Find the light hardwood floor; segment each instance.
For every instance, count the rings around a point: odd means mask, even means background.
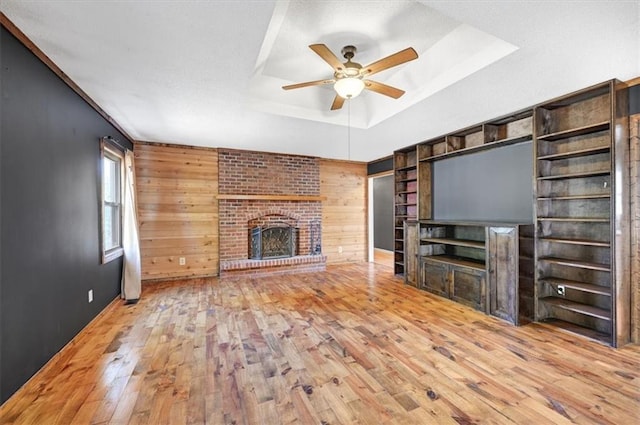
[[[119,303],[90,325],[61,356],[56,365],[46,369],[0,409],[1,424],[372,424],[635,424],[640,418],[640,346],[628,346],[617,350],[538,324],[517,327],[402,284],[390,268],[367,264],[331,266],[323,273],[261,278],[238,278],[185,280],[145,286],[141,302],[127,307]]]
[[[389,267],[394,267],[394,252],[377,248],[374,248],[374,262],[379,265]]]

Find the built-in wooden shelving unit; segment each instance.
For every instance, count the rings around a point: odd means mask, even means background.
[[[404,275],[405,271],[404,232],[404,222],[408,220],[415,220],[417,217],[418,199],[418,170],[417,151],[415,147],[395,152],[393,157],[394,167],[394,185],[395,189],[394,204],[394,273]]]
[[[625,344],[630,339],[629,286],[628,176],[628,140],[626,136],[626,87],[618,81],[610,81],[544,103],[535,108],[534,139],[536,209],[536,320],[543,321],[615,346]]]
[[[493,269],[487,264],[496,248],[489,248],[490,240],[514,240],[513,232],[518,235],[512,249],[524,263],[535,265],[528,277],[518,277],[522,284],[517,297],[526,316],[618,347],[630,341],[630,276],[629,155],[627,87],[615,79],[539,104],[534,107],[416,144],[394,152],[395,182],[395,273],[405,275],[405,282],[499,316],[516,323],[523,312],[514,315],[513,294],[506,298],[486,281],[497,282],[497,278],[487,275]],[[514,228],[468,223],[437,223],[433,218],[432,182],[432,165],[434,161],[533,140],[534,172],[532,179],[535,195],[534,206],[535,226]],[[511,239],[501,236],[503,231],[511,234]]]
[[[616,80],[612,80],[540,104],[534,107],[422,142],[394,153],[396,187],[395,210],[395,273],[405,275],[405,282],[491,313],[517,323],[518,317],[513,308],[502,309],[489,304],[500,297],[486,280],[491,267],[487,265],[494,248],[488,248],[492,226],[466,223],[436,223],[432,213],[432,166],[435,161],[511,144],[533,140],[534,160],[533,178],[535,227],[517,227],[517,248],[522,264],[535,264],[530,280],[524,279],[522,299],[531,300],[521,304],[535,319],[616,346],[630,342],[630,278],[629,155],[627,86]],[[520,245],[531,248],[520,251]]]
[[[477,125],[394,152],[395,193],[394,216],[395,235],[394,268],[396,274],[404,275],[407,267],[404,243],[405,237],[403,222],[407,220],[428,220],[433,218],[432,207],[432,162],[460,155],[469,154],[501,146],[530,141],[532,137],[533,109],[527,109]],[[410,277],[409,282],[415,281]]]

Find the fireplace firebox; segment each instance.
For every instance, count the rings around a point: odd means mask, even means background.
[[[257,226],[250,229],[249,242],[249,259],[267,259],[294,257],[296,254],[298,243],[298,229],[292,226]]]

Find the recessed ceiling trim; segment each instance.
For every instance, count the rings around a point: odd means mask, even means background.
[[[292,0],[277,3],[260,51],[249,87],[248,105],[258,111],[340,125],[348,125],[345,110],[328,111],[335,96],[333,88],[319,85],[284,92],[280,87],[296,83],[333,78],[333,70],[307,46],[331,39],[333,44],[326,44],[338,58],[341,52],[333,47],[338,39],[344,45],[355,44],[353,38],[365,40],[365,45],[377,44],[373,49],[382,57],[395,53],[397,49],[395,38],[401,37],[407,45],[402,47],[415,47],[420,58],[376,75],[375,80],[404,90],[405,94],[396,100],[367,91],[351,101],[351,116],[350,125],[356,128],[367,129],[372,127],[517,50],[516,46],[470,26],[453,20],[418,2],[401,2],[383,5],[382,10],[390,16],[375,16],[375,8],[364,17],[358,4],[341,4],[337,11],[330,7],[319,9],[316,4]],[[352,25],[352,29],[360,29],[364,33],[336,33],[320,25],[345,18],[342,14],[353,17],[357,16],[358,26]],[[366,66],[370,58],[356,45],[358,52],[354,60]],[[395,25],[398,20],[412,22],[406,29],[384,30]],[[298,26],[305,23],[304,37]],[[436,27],[432,35],[428,35],[430,27]],[[362,20],[370,22],[371,26],[363,25]]]

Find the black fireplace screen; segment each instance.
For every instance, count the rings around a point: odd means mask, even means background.
[[[260,226],[250,229],[250,239],[249,243],[250,251],[249,255],[251,259],[267,259],[291,257],[296,255],[297,237],[297,228],[289,226],[283,226],[265,227]]]

